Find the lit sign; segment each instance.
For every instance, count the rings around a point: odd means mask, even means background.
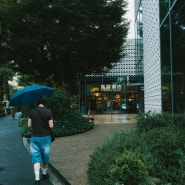
[[[122,89],[121,85],[115,84],[111,85],[101,85],[101,91],[121,91]]]

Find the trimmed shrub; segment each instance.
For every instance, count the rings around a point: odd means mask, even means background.
[[[73,135],[85,132],[86,131],[91,130],[93,127],[93,125],[89,123],[88,119],[84,118],[80,113],[76,112],[72,112],[67,115],[66,115],[55,121],[54,125],[53,132],[56,137],[66,136]]]
[[[21,126],[21,131],[22,137],[29,138],[31,137],[31,133],[32,129],[30,128],[28,128],[28,126],[27,122],[28,118],[26,117],[22,117],[21,119],[20,117],[19,124],[20,128]]]
[[[56,89],[51,98],[49,99],[48,106],[51,110],[54,118],[54,127],[52,130],[55,137],[58,137],[72,135],[82,133],[89,130],[93,128],[93,125],[89,123],[88,119],[84,118],[79,112],[73,111],[70,107],[70,95],[65,86],[64,85],[63,87]],[[22,111],[22,118],[19,123],[21,127],[21,132],[23,137],[30,137],[31,130],[27,125],[27,118],[30,113],[30,109],[35,107],[29,107],[23,110]]]
[[[154,128],[167,127],[165,126],[171,125],[172,122],[171,115],[166,113],[157,113],[149,111],[150,112],[145,113],[141,113],[137,115],[137,127],[138,131],[148,131]]]
[[[89,130],[93,128],[93,125],[89,123],[88,119],[85,118],[81,116],[81,114],[76,112],[72,112],[67,115],[66,115],[59,119],[54,121],[54,127],[52,130],[55,137],[59,137],[72,135],[82,133]],[[27,117],[22,117],[19,122],[21,129],[22,136],[28,138],[31,136],[31,128],[28,128],[27,123]]]
[[[139,152],[141,151],[141,143],[143,143],[143,145],[142,149],[146,149],[145,144],[144,138],[142,139],[136,131],[132,130],[126,132],[120,131],[122,132],[116,132],[112,138],[104,143],[102,146],[97,147],[95,151],[90,157],[91,159],[89,164],[89,168],[87,174],[91,185],[113,185],[118,182],[117,181],[117,180],[113,175],[111,171],[111,167],[115,165],[115,162],[120,155],[124,154],[124,152],[128,150],[134,152],[136,151]]]
[[[56,89],[53,94],[51,98],[49,99],[48,106],[52,111],[53,116],[55,119],[59,119],[63,116],[69,113],[71,109],[70,106],[70,99],[71,95],[70,94],[65,87],[64,85],[63,87]]]
[[[152,167],[151,163],[148,157],[138,152],[125,151],[122,155],[117,158],[114,165],[110,168],[110,170],[114,179],[118,180],[117,181],[120,185],[123,184],[135,185],[139,184],[142,180],[147,178],[149,175],[149,171]]]
[[[183,114],[174,114],[174,124],[178,126],[185,127],[185,113]]]
[[[116,133],[113,138],[97,148],[91,157],[87,174],[89,179],[90,185],[124,185],[122,184],[136,185],[184,185],[185,179],[185,130],[180,127],[169,125],[168,127],[164,127],[154,128],[146,132],[139,132],[136,130],[129,131]]]
[[[146,137],[148,141],[148,147],[151,152],[153,159],[153,168],[151,174],[152,174],[158,177],[164,182],[171,182],[172,184],[176,184],[180,185],[182,181],[185,182],[184,172],[185,164],[184,156],[185,152],[185,147],[184,143],[185,139],[185,130],[179,128],[175,126],[171,126],[171,127],[162,128],[158,128],[151,130],[148,132]]]

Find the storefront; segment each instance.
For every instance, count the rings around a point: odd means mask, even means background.
[[[89,102],[92,97],[94,97],[96,101],[96,113],[98,114],[123,113],[136,113],[139,111],[139,107],[141,104],[141,86],[139,85],[131,85],[128,81],[128,77],[86,77],[81,83],[80,93],[81,95],[80,101],[81,113],[87,114],[89,109]]]

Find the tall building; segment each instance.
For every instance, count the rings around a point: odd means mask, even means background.
[[[159,112],[164,111],[162,112],[180,113],[184,113],[185,109],[185,38],[185,1],[179,0],[135,0],[135,23],[136,39],[142,42],[142,46],[136,44],[136,56],[141,52],[141,61],[144,67],[144,108],[145,112],[150,110]],[[137,57],[138,61],[139,63],[139,57]]]
[[[125,49],[123,52],[124,57],[121,58],[120,61],[116,62],[116,63],[113,68],[103,74],[104,77],[120,77],[125,76],[123,77],[128,77],[127,80],[129,80],[129,77],[133,76],[142,75],[143,75],[143,68],[142,64],[138,66],[138,64],[136,58],[136,54],[135,39],[127,39],[125,45]],[[92,75],[87,75],[87,77],[94,77],[101,76],[103,75],[98,75],[90,74]]]
[[[143,106],[142,97],[141,87],[143,80],[143,70],[142,63],[138,64],[136,61],[136,54],[135,39],[128,39],[125,44],[126,44],[123,57],[114,65],[112,69],[102,74],[98,75],[92,74],[86,76],[84,80],[81,81],[80,90],[81,97],[80,106],[83,110],[80,111],[83,113],[87,113],[88,107],[88,103],[91,96],[95,97],[97,101],[97,113],[107,113],[107,102],[111,101],[112,105],[111,112],[112,113],[137,112],[140,107],[141,110]]]
[[[125,56],[121,58],[120,62],[116,63],[116,66],[107,73],[106,72],[106,76],[127,76],[128,78],[132,76],[144,75],[143,74],[143,70],[142,65],[139,65],[138,67],[138,63],[136,61],[136,52],[135,43],[135,39],[127,39],[126,46],[125,50],[124,51]]]

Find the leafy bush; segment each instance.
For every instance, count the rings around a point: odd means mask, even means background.
[[[137,152],[125,151],[122,155],[117,158],[114,165],[110,168],[113,178],[117,180],[119,182],[117,183],[124,184],[135,185],[139,184],[142,180],[148,177],[149,173],[149,171],[152,167],[150,160],[146,156],[142,154]]]
[[[59,137],[64,136],[78,134],[89,130],[93,128],[93,125],[89,123],[88,119],[84,118],[80,113],[73,111],[70,107],[70,95],[68,91],[66,89],[64,85],[62,88],[56,89],[51,98],[49,99],[48,106],[52,111],[52,112],[54,119],[54,127],[52,130],[55,137]],[[30,109],[34,107],[29,107],[22,110],[22,119],[18,122],[21,127],[21,132],[24,137],[30,137],[31,131],[32,130],[28,128],[27,123],[27,118],[30,112]]]
[[[54,122],[54,127],[52,130],[55,137],[59,137],[71,135],[82,133],[89,130],[93,128],[93,125],[89,123],[89,122],[86,118],[82,117],[80,113],[74,112],[72,112],[55,121]],[[25,137],[29,138],[31,135],[31,130],[27,125],[27,117],[22,117],[19,122],[21,129],[22,136]]]
[[[140,147],[142,142],[144,144],[145,141],[138,138],[141,138],[138,133],[132,130],[126,132],[120,131],[122,132],[116,132],[112,138],[104,143],[102,146],[97,147],[94,153],[90,156],[91,160],[90,160],[88,172],[87,172],[90,184],[93,185],[111,185],[116,184],[117,180],[112,174],[110,168],[115,165],[115,162],[118,157],[126,151],[129,150],[135,152],[133,151],[138,151],[138,152],[142,149],[138,147]],[[144,145],[143,148],[145,148]]]
[[[149,130],[154,128],[165,127],[169,125],[171,125],[172,121],[171,114],[163,113],[157,113],[149,111],[149,112],[146,113],[142,113],[138,114],[137,119],[137,127],[138,131],[149,131]]]
[[[53,132],[56,137],[67,136],[82,133],[89,130],[93,128],[93,125],[89,123],[88,119],[84,118],[80,113],[76,112],[70,112],[69,114],[62,117],[56,121],[55,121],[54,125]]]
[[[185,127],[185,114],[174,114],[174,123],[175,125]]]
[[[65,87],[65,86],[62,87],[55,90],[52,96],[49,100],[48,105],[49,107],[52,111],[53,116],[55,119],[59,119],[64,115],[68,114],[69,113],[71,109],[70,108],[70,96],[71,98],[70,94]]]
[[[22,137],[29,138],[31,137],[31,130],[33,129],[29,128],[28,129],[27,118],[28,117],[22,117],[19,121],[19,126],[21,127],[21,131]]]
[[[183,160],[185,151],[185,147],[184,143],[185,139],[185,130],[179,128],[175,126],[171,126],[171,127],[162,128],[158,129],[157,128],[149,131],[147,134],[148,146],[152,154],[154,160],[153,161],[153,169],[152,174],[156,174],[154,175],[158,177],[164,182],[172,182],[176,184],[180,183],[183,178],[185,182],[185,180],[183,176],[184,173],[182,169],[185,167],[185,161]]]
[[[131,184],[138,185],[184,185],[185,179],[185,147],[184,143],[185,139],[185,130],[180,127],[174,125],[166,124],[169,126],[165,127],[154,128],[146,132],[138,132],[137,130],[133,130],[129,132],[120,132],[115,134],[112,139],[108,141],[101,146],[97,148],[91,157],[87,174],[91,185],[119,185],[126,184],[133,185]],[[144,154],[144,159],[148,159],[148,161],[142,160],[141,159]],[[144,162],[149,162],[148,164]],[[152,165],[152,168],[149,166]]]

